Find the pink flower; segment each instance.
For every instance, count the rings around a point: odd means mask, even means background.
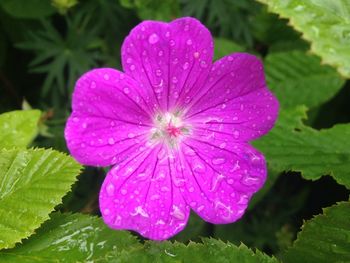
[[[252,195],[263,186],[266,176],[266,163],[263,155],[249,145],[249,141],[256,139],[266,133],[272,128],[278,113],[278,102],[266,86],[262,63],[254,56],[243,53],[233,53],[213,63],[213,42],[210,32],[197,20],[189,17],[177,19],[169,23],[146,21],[135,27],[126,38],[122,47],[122,60],[125,73],[109,68],[96,69],[88,72],[77,81],[72,104],[73,111],[66,124],[65,137],[71,154],[82,164],[96,166],[114,166],[107,174],[100,193],[100,207],[104,221],[111,228],[133,230],[150,239],[163,240],[175,235],[185,227],[191,209],[208,222],[219,224],[231,223],[242,217]]]

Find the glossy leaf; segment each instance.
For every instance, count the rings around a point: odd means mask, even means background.
[[[55,206],[61,203],[62,197],[69,191],[77,176],[80,170],[80,166],[70,157],[58,152],[51,150],[38,149],[22,150],[6,150],[4,149],[0,151],[0,249],[5,248],[10,248],[22,239],[31,235],[43,222],[49,218],[49,213],[53,211]]]
[[[11,148],[18,147],[23,148],[27,147],[30,142],[34,139],[38,132],[38,124],[41,113],[37,110],[27,110],[25,111],[15,111],[4,113],[0,115],[0,148]]]
[[[282,111],[276,124],[269,134],[254,142],[254,145],[264,153],[270,166],[274,169],[281,171],[292,171],[301,172],[303,177],[307,179],[315,180],[324,175],[331,175],[338,183],[350,188],[350,143],[349,139],[350,135],[350,124],[340,124],[328,129],[318,131],[302,124],[302,119],[306,118],[306,107],[297,107],[299,108]]]
[[[285,108],[303,104],[309,107],[315,107],[320,105],[334,96],[341,88],[345,82],[338,74],[336,70],[328,66],[322,66],[319,58],[313,55],[309,55],[302,51],[287,51],[289,52],[270,53],[265,60],[265,69],[267,81],[269,86],[279,100],[281,106]]]
[[[204,239],[202,243],[197,243],[191,242],[187,245],[180,243],[163,242],[159,243],[147,241],[144,246],[131,250],[125,250],[118,254],[116,258],[109,262],[191,262],[221,262],[225,263],[236,262],[244,263],[257,262],[264,262],[269,263],[278,262],[275,258],[267,256],[267,255],[257,250],[255,253],[244,245],[243,244],[238,247],[230,243],[226,243],[219,240],[211,239]]]
[[[298,237],[291,248],[287,250],[283,257],[283,262],[290,263],[299,262],[312,263],[345,262],[350,262],[350,219],[350,202],[343,202],[328,208],[324,209],[324,213],[315,217],[304,224],[301,231],[298,235]]]
[[[100,218],[79,214],[63,214],[57,213],[52,215],[52,219],[48,221],[38,230],[36,235],[25,241],[20,245],[13,249],[0,252],[0,261],[3,262],[68,262],[108,262],[109,254],[116,253],[131,246],[141,246],[133,235],[125,231],[113,231],[107,228],[107,227]]]
[[[350,78],[350,47],[349,26],[350,4],[349,0],[312,0],[308,1],[300,0],[257,0],[268,5],[270,11],[279,14],[281,17],[290,19],[290,23],[296,30],[300,31],[305,39],[311,42],[311,51],[316,54],[322,57],[323,62],[331,65],[337,68],[340,73],[345,77]]]

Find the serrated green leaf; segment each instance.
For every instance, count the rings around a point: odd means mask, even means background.
[[[214,51],[214,59],[216,60],[235,52],[243,52],[244,50],[244,48],[238,44],[230,40],[222,38],[215,38],[214,41],[215,45],[214,46],[215,50]]]
[[[230,243],[226,243],[219,240],[211,239],[204,239],[202,243],[197,243],[191,242],[187,245],[177,242],[163,242],[159,243],[147,241],[143,247],[137,247],[130,250],[125,250],[120,253],[116,253],[116,257],[108,262],[159,262],[163,263],[172,262],[211,262],[234,263],[232,262],[246,263],[259,262],[274,263],[279,262],[274,258],[268,256],[257,250],[255,253],[244,245],[243,244],[238,247]]]
[[[108,262],[109,255],[111,252],[115,253],[120,250],[125,249],[131,246],[139,247],[141,245],[134,236],[125,231],[113,231],[106,226],[100,218],[79,214],[65,214],[55,213],[50,220],[45,223],[37,232],[36,234],[22,244],[13,249],[0,251],[0,261],[3,262]]]
[[[300,0],[257,0],[268,5],[269,10],[280,15],[281,17],[289,19],[291,24],[294,28],[302,33],[305,39],[311,42],[311,51],[322,57],[323,62],[336,67],[343,76],[350,78],[350,32],[349,28],[350,20],[350,2],[347,0],[312,0],[308,1]]]
[[[50,15],[54,13],[55,11],[49,0],[25,0],[27,1],[19,0],[1,0],[0,2],[0,6],[9,14],[14,17],[19,18],[42,18]]]
[[[336,70],[328,66],[322,66],[318,57],[311,55],[309,55],[302,51],[291,51],[287,52],[271,53],[265,58],[265,67],[267,82],[271,89],[277,97],[282,107],[286,108],[298,105],[305,105],[311,108],[318,106],[330,99],[339,91],[345,82],[338,74]]]
[[[306,107],[297,107],[299,108],[282,111],[275,126],[267,135],[253,143],[253,144],[264,153],[270,166],[275,169],[282,171],[292,171],[301,172],[303,177],[307,179],[315,180],[324,175],[331,175],[338,183],[350,188],[350,124],[340,124],[328,129],[324,129],[319,131],[306,126],[302,123],[302,119],[306,117]]]
[[[0,151],[0,249],[5,248],[10,248],[22,239],[31,235],[43,222],[49,218],[49,213],[53,211],[55,206],[61,203],[62,197],[69,191],[77,176],[80,170],[81,166],[74,161],[71,157],[57,151],[40,149],[18,150],[8,150],[4,149]]]
[[[38,123],[40,118],[41,112],[38,110],[27,110],[25,111],[15,111],[4,113],[0,115],[0,149],[5,148],[12,148],[16,147],[23,148],[27,147],[32,140],[34,139],[38,132]]]
[[[283,256],[284,262],[289,263],[300,262],[311,263],[350,262],[350,202],[343,202],[328,208],[324,209],[324,213],[308,221],[303,225],[302,230],[298,235],[298,237],[291,248],[287,250]]]

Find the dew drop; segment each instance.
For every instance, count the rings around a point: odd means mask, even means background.
[[[183,69],[185,70],[189,68],[189,63],[187,62],[186,61],[183,65]]]
[[[130,68],[131,71],[135,70],[135,65],[131,65]]]
[[[113,138],[109,138],[108,140],[108,144],[111,145],[115,144],[115,140]]]
[[[228,56],[227,59],[229,61],[233,61],[233,57],[232,56]]]
[[[161,69],[157,69],[156,72],[156,76],[158,76],[158,77],[162,75],[162,73]]]
[[[216,165],[222,164],[226,162],[226,159],[221,157],[217,158],[213,158],[212,161],[213,164]]]
[[[164,53],[161,49],[158,53],[158,56],[161,56],[159,57],[163,56]]]
[[[206,206],[202,205],[197,208],[197,212],[201,212],[205,207]]]
[[[194,58],[199,58],[200,54],[199,52],[194,52],[193,54]]]
[[[233,133],[234,138],[237,139],[238,139],[240,135],[239,131],[235,130]]]
[[[135,134],[134,133],[130,133],[126,136],[128,136],[128,138],[134,138],[135,136]]]
[[[224,149],[226,146],[227,145],[226,142],[221,143],[219,146],[221,149]]]
[[[79,118],[78,117],[74,117],[73,120],[73,122],[79,122]]]
[[[189,25],[187,23],[184,27],[184,31],[188,31],[189,29]]]
[[[108,74],[104,74],[104,78],[105,80],[109,80],[109,78],[110,78]]]
[[[170,46],[174,46],[176,44],[175,41],[176,40],[170,40],[169,42]]]
[[[107,208],[103,210],[103,214],[106,216],[110,214],[111,211]]]
[[[122,195],[126,195],[127,194],[127,190],[125,189],[121,189],[121,193]]]
[[[203,59],[200,63],[200,67],[205,68],[207,68],[207,64]]]
[[[125,87],[123,90],[123,91],[125,94],[129,94],[130,92],[129,88]]]
[[[155,33],[154,33],[150,35],[148,39],[148,41],[150,44],[154,44],[158,42],[159,40],[159,36]]]
[[[96,87],[96,82],[92,81],[90,85],[91,90],[92,89],[95,89]]]
[[[173,76],[172,81],[175,85],[178,81],[179,80],[175,77],[174,78]]]
[[[113,184],[111,183],[109,183],[106,187],[106,191],[108,196],[113,196],[114,194],[115,188]]]
[[[192,43],[193,43],[191,39],[188,39],[186,42],[187,45],[192,45]]]

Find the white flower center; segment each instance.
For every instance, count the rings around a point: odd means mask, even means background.
[[[157,114],[154,119],[154,128],[151,129],[151,140],[160,142],[163,141],[167,143],[171,146],[175,146],[186,136],[190,134],[190,129],[189,125],[183,122],[181,116],[179,112],[172,113],[168,112],[162,114]]]

